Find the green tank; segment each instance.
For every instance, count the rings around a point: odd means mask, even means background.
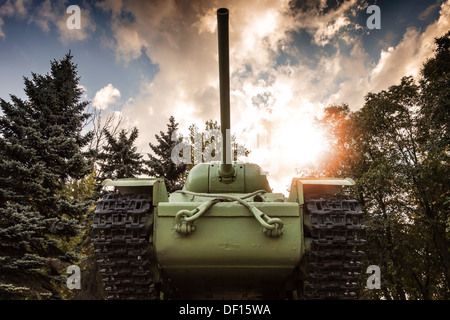
[[[221,162],[199,163],[191,169],[182,189],[168,195],[163,178],[122,179],[106,181],[103,185],[115,187],[115,192],[107,195],[99,202],[94,213],[93,230],[94,249],[109,299],[344,299],[356,297],[365,237],[363,216],[359,203],[350,196],[337,194],[341,187],[355,185],[351,179],[311,179],[293,178],[289,196],[272,192],[266,176],[257,164],[231,162],[229,133],[230,125],[228,9],[222,8],[217,10],[219,57],[221,129],[222,133],[222,158]]]

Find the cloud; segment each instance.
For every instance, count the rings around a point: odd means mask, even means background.
[[[339,90],[330,97],[327,103],[338,102],[345,102],[349,104],[352,109],[357,109],[363,106],[364,102],[364,96],[369,92],[377,92],[387,89],[390,85],[398,84],[401,78],[409,75],[417,78],[425,61],[433,56],[435,47],[434,39],[443,35],[450,29],[450,0],[441,5],[439,18],[428,26],[423,32],[419,29],[412,27],[407,28],[400,42],[396,45],[381,50],[379,59],[373,66],[360,64],[362,72],[356,77],[340,83]]]
[[[16,17],[20,19],[24,19],[24,18],[28,12],[27,8],[31,2],[31,0],[6,0],[6,2],[0,6],[0,38],[4,38],[7,36],[6,35],[2,29],[3,24],[4,26],[4,21],[3,17]]]
[[[440,36],[448,26],[448,1],[441,6],[440,19],[421,32],[413,28],[408,29],[400,43],[382,52],[378,61],[373,61],[365,50],[361,38],[366,27],[356,23],[358,12],[365,12],[366,0],[351,0],[332,7],[325,1],[300,1],[296,3],[287,0],[271,1],[173,1],[132,1],[106,0],[95,5],[111,15],[111,26],[114,37],[112,45],[118,61],[126,63],[145,54],[160,69],[151,82],[143,79],[138,96],[124,105],[121,111],[131,124],[140,130],[139,144],[142,151],[148,149],[148,142],[154,142],[154,134],[165,129],[170,115],[174,115],[183,129],[195,122],[201,129],[207,119],[219,120],[219,102],[216,18],[216,9],[224,6],[230,8],[230,52],[231,120],[232,130],[253,152],[252,161],[265,162],[255,142],[256,137],[272,132],[271,143],[277,148],[272,150],[280,161],[277,166],[272,163],[271,179],[279,186],[286,186],[295,172],[295,167],[307,158],[307,141],[319,136],[311,126],[315,117],[321,114],[323,107],[333,103],[347,102],[353,109],[362,107],[366,92],[380,90],[398,82],[402,76],[409,73],[416,74],[425,60],[432,55],[434,37]],[[313,54],[304,54],[306,49],[298,47],[294,39],[299,34],[310,40],[308,48]],[[293,134],[275,134],[289,127]],[[303,153],[296,151],[303,146]]]
[[[302,5],[295,11],[295,25],[297,29],[305,29],[313,38],[314,45],[324,46],[334,41],[336,36],[342,37],[346,37],[347,41],[353,41],[348,31],[352,30],[363,29],[360,25],[352,21],[353,18],[367,7],[366,1],[360,0],[351,0],[342,2],[339,6],[329,7],[326,1],[313,1],[305,1],[297,2]]]
[[[88,90],[86,86],[79,84],[77,84],[77,88],[81,90],[82,94],[83,97],[85,101],[88,101],[88,96],[87,94]]]
[[[93,31],[95,31],[95,24],[91,16],[91,9],[85,0],[80,6],[80,29],[69,29],[67,26],[67,20],[71,17],[72,13],[67,13],[66,11],[69,5],[65,0],[54,1],[46,0],[35,8],[33,13],[29,16],[29,22],[36,24],[39,28],[45,32],[50,32],[52,26],[55,26],[58,33],[60,41],[65,44],[75,41],[82,41],[88,38]]]
[[[120,98],[120,91],[116,88],[113,87],[112,84],[109,84],[98,91],[97,91],[92,102],[92,104],[95,108],[103,110],[108,109],[109,105],[117,102],[117,98]]]
[[[437,0],[434,4],[432,4],[418,16],[418,19],[422,21],[426,20],[431,14],[433,14],[436,9],[440,7],[441,0]]]
[[[46,0],[32,8],[32,0],[7,0],[4,4],[0,6],[0,38],[5,38],[7,34],[1,29],[4,24],[4,17],[20,19],[36,25],[44,32],[50,32],[52,27],[56,27],[61,42],[65,44],[75,41],[82,41],[88,38],[95,29],[95,24],[91,16],[91,10],[87,1],[83,1],[80,7],[80,13],[81,17],[80,21],[81,29],[71,29],[67,28],[67,19],[72,15],[66,12],[69,5],[66,0],[60,0],[56,1]]]
[[[112,26],[115,37],[115,51],[118,59],[126,62],[139,56],[144,52],[160,69],[151,85],[142,86],[148,101],[146,108],[157,108],[166,110],[164,117],[168,117],[173,111],[181,118],[187,116],[189,120],[200,118],[204,120],[218,115],[218,77],[217,54],[217,36],[215,32],[215,10],[222,2],[213,2],[209,3],[194,1],[177,6],[174,1],[158,1],[148,2],[129,1],[121,3],[114,1],[104,1],[97,6],[112,12]],[[252,70],[248,76],[247,81],[255,82],[262,71],[270,71],[270,66],[274,64],[276,52],[286,39],[284,13],[288,8],[288,0],[273,4],[269,1],[264,1],[259,4],[253,2],[246,4],[233,2],[227,3],[231,10],[230,39],[231,70],[233,79],[233,89],[239,91],[240,82],[239,78],[244,74],[247,66],[251,66]],[[133,14],[134,19],[125,19],[118,11]]]
[[[174,115],[184,128],[195,122],[201,129],[207,119],[219,120],[219,95],[216,20],[216,9],[225,5],[222,1],[203,2],[199,1],[182,2],[164,1],[141,2],[137,1],[103,1],[97,6],[111,13],[111,19],[116,57],[125,63],[145,53],[160,69],[151,83],[143,82],[137,97],[123,107],[122,113],[132,124],[140,129],[140,149],[144,150],[157,132],[164,129],[170,115]],[[309,129],[313,118],[323,107],[319,99],[324,94],[317,90],[311,90],[310,83],[315,80],[313,71],[306,61],[297,65],[278,65],[276,60],[280,53],[296,52],[291,43],[291,32],[300,28],[298,17],[289,12],[290,1],[227,2],[226,6],[230,9],[230,49],[232,128],[242,142],[253,150],[253,160],[268,164],[272,178],[296,174],[293,164],[302,160],[298,158],[291,161],[286,155],[292,147],[292,139],[276,134],[287,123]],[[280,166],[277,162],[267,163],[253,144],[257,135],[264,135],[269,127],[273,135],[271,141],[279,146],[276,151],[280,159],[287,159]],[[322,32],[322,41],[350,23],[337,18],[335,24],[328,23]],[[337,65],[325,64],[322,74],[330,72]],[[301,147],[301,139],[309,139],[304,135],[296,137]],[[324,76],[328,83],[334,79]],[[330,10],[336,17],[340,13]],[[317,29],[310,27],[312,33]]]
[[[31,2],[31,0],[7,0],[4,4],[0,6],[0,15],[4,15],[9,16],[17,15],[22,17],[26,15],[28,10],[27,9],[27,8]]]

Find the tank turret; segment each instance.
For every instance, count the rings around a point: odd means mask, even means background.
[[[233,162],[231,148],[231,135],[230,130],[231,126],[230,115],[230,87],[229,64],[229,10],[225,8],[219,8],[217,12],[218,51],[219,71],[220,107],[220,117],[222,141],[221,150],[221,163],[204,163],[198,164],[192,168],[187,178],[184,188],[185,190],[197,192],[227,192],[231,193],[240,192],[253,192],[259,190],[271,191],[267,178],[258,164],[250,163],[237,163]]]

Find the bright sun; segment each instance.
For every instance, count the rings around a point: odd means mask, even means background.
[[[275,138],[278,143],[280,151],[285,158],[291,159],[291,161],[299,166],[316,162],[320,154],[324,149],[324,140],[322,132],[310,125],[304,124],[300,126],[282,129],[279,136]]]
[[[249,146],[251,151],[247,161],[257,163],[268,173],[268,177],[274,192],[280,192],[284,193],[292,178],[297,175],[297,170],[306,166],[311,167],[316,165],[320,155],[325,150],[326,142],[324,135],[319,128],[314,127],[312,123],[305,120],[304,121],[298,120],[294,122],[286,121],[282,125],[264,131],[257,134],[256,142]]]

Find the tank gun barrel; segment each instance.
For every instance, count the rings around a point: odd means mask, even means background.
[[[226,181],[230,181],[234,174],[234,169],[232,163],[230,129],[230,88],[229,65],[229,29],[228,25],[229,21],[229,11],[225,8],[221,8],[217,10],[218,49],[219,71],[220,95],[220,110],[221,122],[222,144],[222,160],[219,172],[220,176]]]

